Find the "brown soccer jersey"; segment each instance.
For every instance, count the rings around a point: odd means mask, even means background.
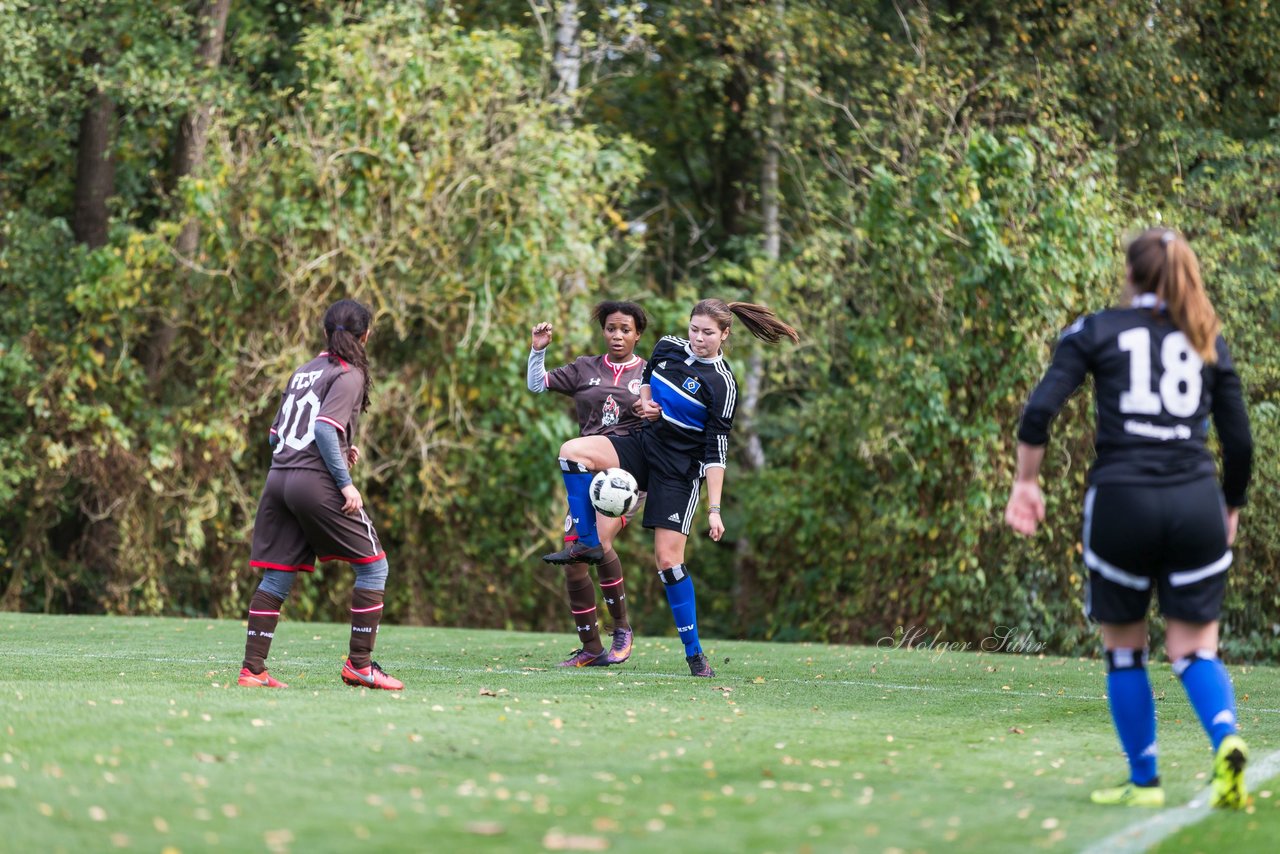
[[[627,435],[641,425],[641,419],[633,413],[632,406],[638,398],[646,361],[637,354],[621,365],[615,365],[604,355],[579,357],[572,363],[548,372],[546,376],[546,388],[572,397],[575,403],[581,435]]]
[[[280,440],[275,446],[271,467],[285,469],[310,469],[328,473],[328,469],[315,443],[315,424],[322,420],[336,428],[344,458],[356,432],[363,394],[363,376],[360,369],[340,360],[335,364],[331,362],[328,353],[323,352],[294,372],[282,396],[281,405],[270,432]]]

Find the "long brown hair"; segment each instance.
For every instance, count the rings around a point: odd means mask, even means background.
[[[1164,301],[1171,319],[1206,363],[1216,363],[1216,341],[1221,325],[1203,285],[1197,258],[1186,239],[1172,229],[1152,228],[1144,232],[1129,244],[1126,255],[1133,287],[1139,293],[1155,293]]]
[[[715,321],[721,330],[730,329],[735,314],[754,336],[769,343],[775,343],[785,336],[795,342],[799,342],[799,335],[795,329],[779,319],[773,311],[762,305],[743,302],[727,302],[717,299],[705,299],[694,305],[689,317],[706,316]]]
[[[324,316],[324,325],[330,362],[340,360],[352,364],[362,372],[363,386],[361,412],[367,411],[370,401],[369,393],[372,383],[367,355],[362,339],[371,325],[372,315],[367,307],[353,299],[342,299],[330,306]]]

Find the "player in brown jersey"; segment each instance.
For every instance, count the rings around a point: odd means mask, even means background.
[[[595,306],[592,317],[601,327],[607,351],[604,355],[581,356],[570,364],[545,372],[545,354],[553,333],[552,324],[544,322],[533,326],[527,372],[527,388],[536,393],[551,390],[573,398],[582,435],[625,435],[639,427],[640,420],[633,410],[638,397],[646,362],[633,351],[648,322],[642,307],[632,302],[605,301]],[[607,666],[628,660],[633,644],[633,632],[628,621],[621,563],[611,544],[628,519],[613,519],[593,512],[601,543],[589,557],[597,564],[601,589],[614,624],[611,648],[605,651],[599,635],[595,589],[584,557],[566,556],[565,575],[570,607],[582,646],[558,666]],[[573,550],[578,539],[572,511],[565,522],[566,551]]]
[[[347,685],[399,691],[404,683],[386,674],[371,657],[381,617],[388,562],[349,470],[361,457],[354,441],[359,416],[368,407],[371,381],[365,349],[372,318],[369,309],[354,300],[344,299],[332,304],[323,317],[328,348],[292,373],[269,434],[274,456],[260,500],[253,535],[250,565],[263,570],[263,578],[249,606],[245,655],[238,682],[242,687],[288,687],[267,673],[265,663],[282,607],[298,571],[313,572],[315,560],[349,562],[356,574],[350,608],[352,625],[348,656],[340,675]]]

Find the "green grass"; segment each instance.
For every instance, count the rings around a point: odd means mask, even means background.
[[[400,694],[349,689],[336,678],[348,635],[344,625],[281,623],[270,670],[293,687],[283,692],[237,688],[244,625],[229,621],[0,615],[6,655],[0,697],[0,848],[17,851],[194,850],[347,851],[360,844],[376,850],[853,851],[857,852],[1078,850],[1150,814],[1089,805],[1089,789],[1121,780],[1125,773],[1103,698],[1103,667],[1096,661],[982,653],[713,641],[706,645],[719,674],[713,681],[690,678],[676,639],[639,637],[633,659],[622,667],[563,672],[552,666],[572,648],[571,636],[384,626],[376,658],[410,687]],[[1204,735],[1167,665],[1152,669],[1160,713],[1161,767],[1171,805],[1185,803],[1205,784],[1210,758]],[[1271,851],[1280,835],[1279,782],[1269,781],[1248,813],[1214,816],[1168,842],[1167,851]],[[1273,668],[1233,668],[1244,731],[1256,758],[1280,749],[1280,672]]]

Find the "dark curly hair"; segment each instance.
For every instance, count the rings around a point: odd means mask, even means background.
[[[620,313],[630,316],[634,323],[638,334],[642,334],[647,326],[648,318],[643,308],[634,302],[618,301],[602,301],[593,308],[592,315],[593,319],[598,323],[601,329],[605,328],[607,319],[611,314]]]

